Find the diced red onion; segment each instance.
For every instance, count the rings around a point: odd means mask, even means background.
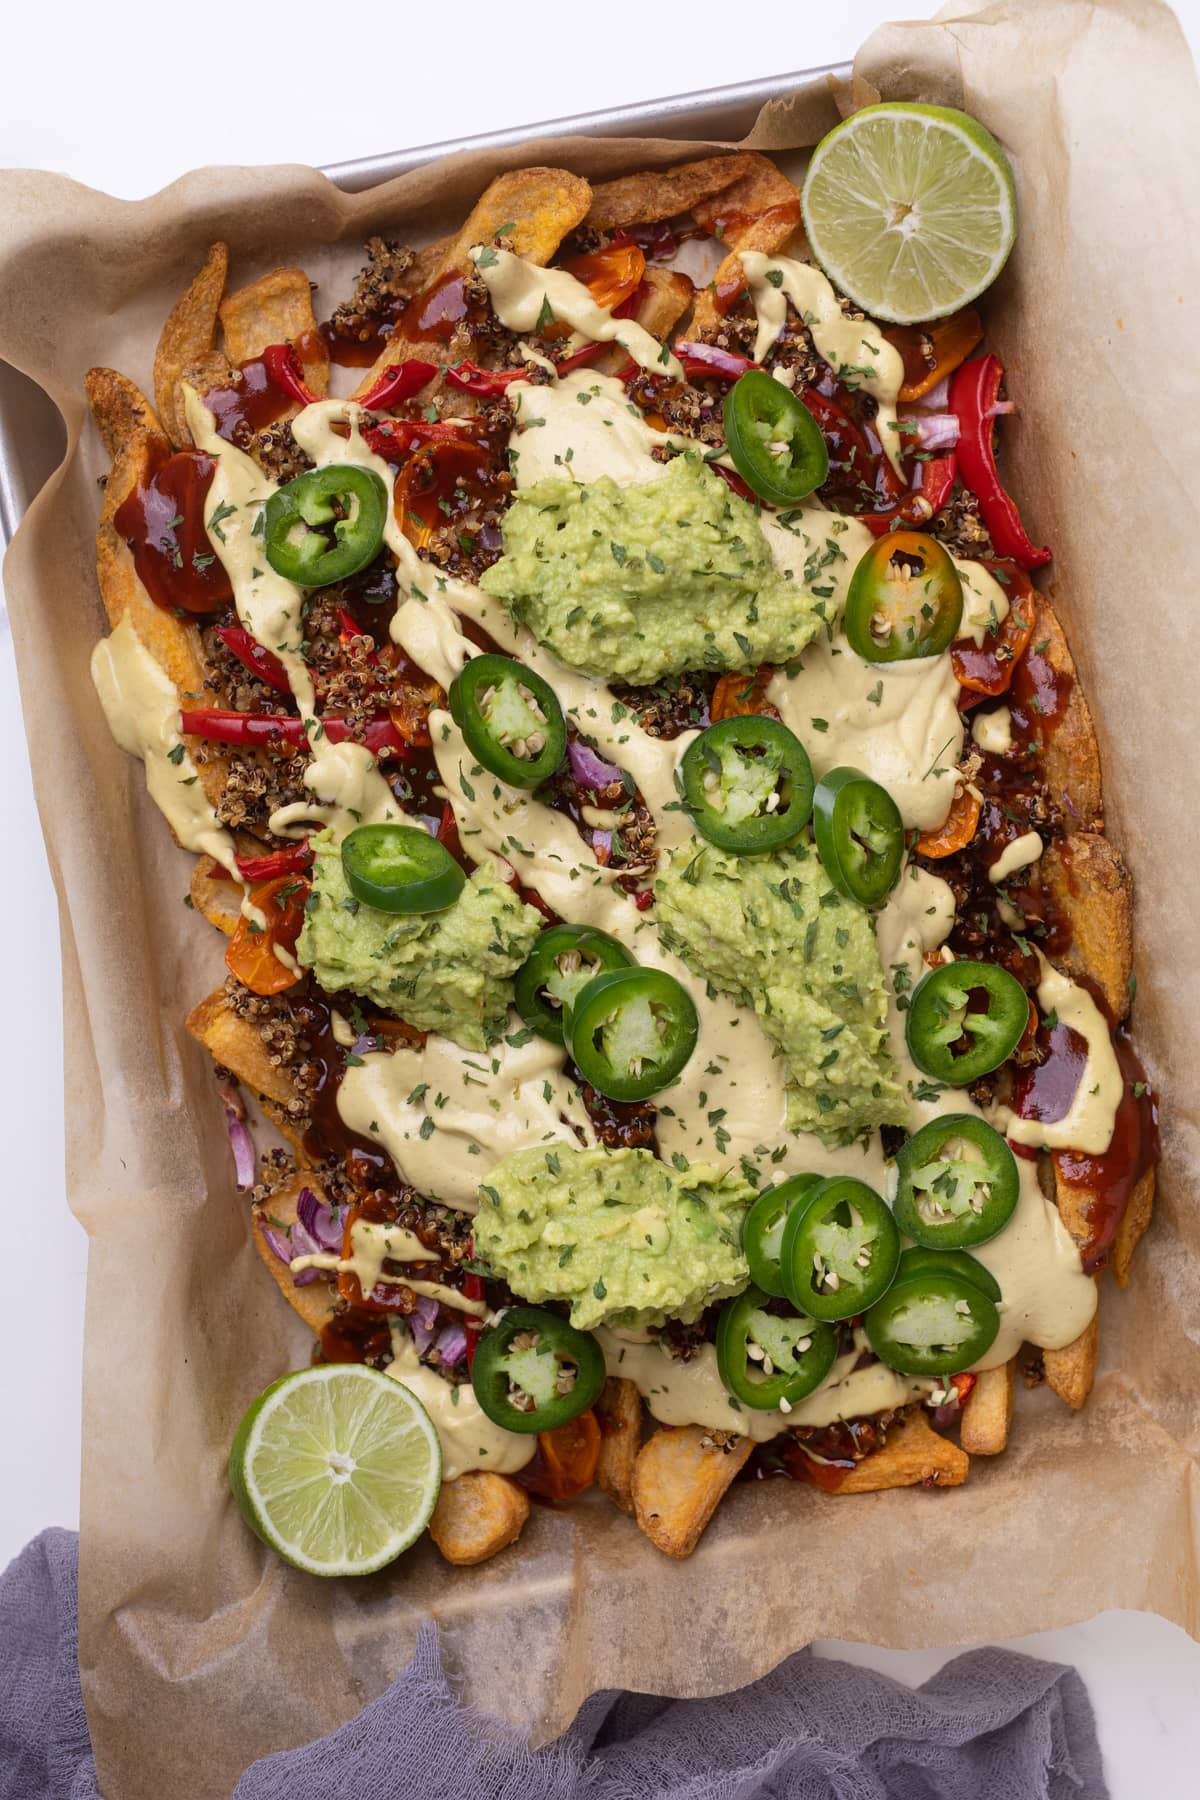
[[[592,840],[593,848],[598,855],[602,853],[606,856],[611,856],[613,833],[611,829],[597,829],[592,831]]]
[[[321,1247],[297,1218],[289,1232],[264,1223],[259,1219],[258,1227],[274,1255],[282,1262],[290,1266],[293,1259],[301,1256],[320,1253]],[[293,1285],[304,1286],[324,1277],[325,1271],[316,1268],[293,1272]]]
[[[240,1115],[227,1099],[225,1103],[227,1129],[235,1166],[235,1178],[238,1189],[244,1191],[254,1186],[256,1177],[256,1153],[253,1140],[244,1118],[244,1112]]]
[[[905,447],[909,449],[916,448],[929,451],[942,451],[952,448],[958,443],[961,429],[957,414],[949,412],[915,412],[903,421],[908,428],[904,433]]]
[[[417,1295],[412,1313],[408,1315],[407,1322],[411,1331],[418,1354],[423,1354],[433,1339],[437,1327],[438,1313],[438,1302],[431,1296]]]
[[[568,751],[572,772],[580,785],[593,789],[601,789],[621,780],[621,770],[605,762],[582,740],[577,738],[570,742]]]
[[[956,1399],[953,1403],[942,1405],[935,1409],[933,1416],[934,1424],[940,1427],[945,1427],[956,1423],[960,1416],[960,1408]]]
[[[467,1344],[465,1328],[461,1323],[454,1321],[445,1325],[438,1335],[434,1346],[438,1351],[444,1364],[451,1367],[465,1359]]]
[[[948,375],[924,394],[916,404],[933,412],[938,412],[947,410],[949,406],[949,398],[950,378]]]
[[[419,815],[416,822],[433,836],[437,837],[441,824],[441,816]]]
[[[380,1040],[370,1033],[362,1033],[355,1041],[350,1050],[350,1056],[363,1056],[378,1050],[380,1046]]]
[[[340,1252],[345,1231],[333,1209],[321,1204],[314,1192],[307,1186],[301,1189],[297,1202],[298,1221],[301,1227],[314,1241],[318,1251],[333,1253]]]
[[[286,1264],[290,1264],[293,1252],[288,1235],[285,1231],[264,1223],[260,1219],[258,1227],[262,1236],[277,1259]]]
[[[995,402],[986,409],[983,416],[990,419],[999,416],[1011,414],[1016,411],[1016,404],[1011,400]]]

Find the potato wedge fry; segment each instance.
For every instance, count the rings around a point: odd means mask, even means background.
[[[962,1449],[970,1455],[997,1455],[1006,1448],[1013,1410],[1015,1393],[1016,1357],[1001,1366],[980,1372],[962,1410],[960,1438]]]
[[[1142,1176],[1135,1186],[1112,1247],[1109,1265],[1119,1286],[1123,1289],[1128,1286],[1133,1255],[1138,1242],[1149,1226],[1152,1218],[1156,1188],[1156,1167],[1150,1167]]]
[[[644,277],[645,290],[636,310],[635,319],[653,336],[664,342],[691,305],[695,292],[694,285],[685,274],[651,266],[647,267]],[[629,362],[628,352],[620,345],[614,345],[596,365],[602,373],[613,373]]]
[[[642,1407],[640,1394],[636,1384],[629,1380],[608,1378],[596,1407],[602,1434],[595,1481],[619,1508],[632,1516],[634,1512],[633,1489],[634,1469],[641,1443]]]
[[[139,434],[163,435],[152,405],[136,384],[115,370],[96,366],[88,371],[84,383],[85,392],[92,415],[106,450],[113,459]]]
[[[230,1069],[240,1082],[252,1092],[285,1106],[299,1098],[290,1071],[273,1062],[255,1026],[228,1007],[223,987],[219,988],[194,1007],[186,1021],[188,1032],[208,1051],[215,1061]]]
[[[301,1189],[306,1186],[311,1187],[323,1204],[324,1196],[312,1177],[298,1176],[288,1187],[274,1190],[265,1204],[251,1208],[253,1241],[256,1250],[282,1295],[317,1336],[333,1315],[337,1298],[336,1281],[320,1280],[297,1286],[287,1265],[277,1257],[259,1228],[263,1224],[286,1228],[296,1222],[297,1202]]]
[[[1082,1408],[1091,1392],[1094,1382],[1098,1356],[1098,1317],[1093,1317],[1092,1321],[1072,1343],[1062,1348],[1043,1350],[1042,1358],[1047,1386],[1074,1410]]]
[[[690,335],[703,341],[713,337],[721,330],[722,314],[718,309],[716,294],[727,291],[741,276],[737,252],[746,248],[771,253],[783,250],[800,226],[799,194],[794,184],[766,157],[753,152],[751,166],[747,173],[714,199],[694,206],[693,213],[703,228],[713,233],[720,227],[721,241],[730,246],[730,254],[721,262],[710,284],[698,294]]]
[[[429,1525],[430,1536],[445,1559],[456,1566],[471,1566],[487,1561],[518,1538],[529,1515],[530,1502],[523,1489],[503,1476],[484,1470],[472,1470],[443,1485]]]
[[[210,856],[200,856],[194,867],[190,884],[190,895],[194,909],[226,936],[232,936],[241,917],[241,890],[223,871],[218,875],[219,866]]]
[[[205,262],[171,312],[161,333],[155,355],[153,375],[157,408],[173,447],[182,448],[191,443],[179,388],[181,381],[203,370],[216,376],[228,366],[216,347],[218,314],[228,272],[228,250],[223,242],[212,245]]]
[[[1132,969],[1132,883],[1122,858],[1105,837],[1098,832],[1078,832],[1049,845],[1040,861],[1040,880],[1054,910],[1069,925],[1069,944],[1058,959],[1062,971],[1075,979],[1087,978],[1098,988],[1111,1017],[1119,1021],[1127,1014],[1130,1002],[1129,979]]]
[[[672,218],[721,193],[750,171],[753,158],[744,152],[708,157],[662,170],[646,170],[594,186],[585,223],[596,230],[605,231]]]
[[[328,351],[318,334],[309,280],[301,269],[280,268],[233,292],[223,300],[219,308],[226,357],[236,366],[260,356],[269,345],[304,340],[299,346],[306,381],[315,393],[324,393],[328,382]]]
[[[1040,652],[1058,680],[1069,684],[1067,702],[1061,715],[1048,737],[1042,755],[1042,772],[1052,798],[1080,830],[1103,829],[1103,810],[1099,748],[1090,709],[1076,675],[1076,668],[1064,632],[1047,598],[1038,592],[1032,646]]]
[[[920,1485],[940,1487],[961,1486],[969,1473],[969,1458],[963,1449],[934,1431],[923,1408],[916,1407],[901,1423],[891,1426],[884,1445],[850,1469],[837,1469],[837,1487],[828,1488],[815,1474],[805,1476],[806,1459],[797,1458],[788,1465],[814,1485],[838,1495],[866,1493]]]
[[[683,1559],[691,1555],[725,1492],[752,1453],[753,1445],[749,1438],[735,1437],[724,1442],[705,1427],[692,1425],[656,1431],[639,1452],[634,1465],[632,1495],[637,1524],[656,1546],[672,1557]]]

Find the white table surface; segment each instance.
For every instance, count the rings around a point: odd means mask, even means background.
[[[354,79],[329,80],[321,46],[334,9],[294,0],[286,9],[240,0],[236,35],[224,32],[220,15],[130,0],[114,9],[67,3],[17,8],[5,23],[6,96],[0,115],[0,167],[45,166],[125,197],[140,197],[199,164],[298,160],[320,165],[469,131],[481,131],[838,61],[888,16],[930,16],[934,5],[862,0],[757,0],[753,30],[738,38],[729,6],[698,0],[680,10],[637,0],[609,0],[597,14],[543,14],[462,0],[452,8],[377,7],[365,102]],[[14,1220],[7,1299],[9,1348],[0,1414],[0,1567],[44,1524],[78,1525],[80,1379],[86,1239],[65,1205],[61,1153],[63,1110],[55,907],[29,777],[7,620],[0,616],[0,831],[9,876],[0,886],[0,942],[16,950],[5,958],[10,1020],[0,1094],[0,1133],[10,1152],[6,1204]],[[1110,1613],[1070,1629],[1014,1640],[1014,1647],[1079,1666],[1093,1696],[1114,1800],[1183,1800],[1200,1786],[1200,1646],[1152,1615]],[[867,1646],[821,1643],[817,1650],[873,1665],[912,1685],[924,1680],[955,1652],[891,1652]],[[222,62],[262,55],[270,68],[268,101],[220,100]],[[37,1260],[16,1262],[31,1208],[37,1210]],[[1200,37],[1200,0],[1178,0],[1193,52]],[[189,105],[174,70],[201,69],[200,103]],[[567,62],[572,17],[585,35],[583,53]]]

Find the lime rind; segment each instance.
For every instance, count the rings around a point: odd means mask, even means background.
[[[1012,248],[1016,230],[1016,201],[1012,172],[1001,146],[983,125],[956,109],[905,103],[884,103],[856,112],[822,139],[813,154],[801,192],[801,209],[811,252],[831,281],[857,305],[883,322],[909,324],[941,318],[972,302],[996,279]]]
[[[327,1364],[285,1375],[252,1403],[237,1430],[229,1456],[229,1482],[246,1522],[266,1544],[293,1567],[322,1576],[362,1575],[381,1569],[410,1547],[427,1525],[439,1493],[442,1461],[440,1442],[430,1417],[415,1395],[383,1373],[359,1364]]]

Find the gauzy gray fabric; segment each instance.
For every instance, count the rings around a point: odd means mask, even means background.
[[[564,1737],[533,1752],[511,1728],[461,1707],[442,1668],[436,1631],[425,1628],[409,1668],[350,1724],[302,1749],[278,1753],[252,1765],[237,1784],[235,1800],[486,1800],[1108,1800],[1090,1703],[1076,1671],[998,1649],[968,1651],[915,1692],[873,1671],[799,1652],[753,1686],[713,1700],[684,1701],[610,1692],[591,1696]],[[77,1542],[73,1534],[53,1529],[33,1541],[0,1578],[0,1800],[100,1800],[77,1673]]]

